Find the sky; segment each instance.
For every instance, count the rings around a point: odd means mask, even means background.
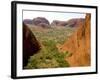
[[[41,11],[23,11],[23,20],[26,19],[33,19],[37,17],[45,17],[48,21],[49,19],[50,24],[53,20],[57,20],[66,21],[73,18],[85,18],[86,13],[85,15],[85,13],[78,13],[64,12],[49,12],[45,11],[47,12]]]

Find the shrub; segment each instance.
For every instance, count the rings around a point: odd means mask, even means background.
[[[30,57],[28,65],[25,67],[28,69],[36,68],[34,69],[41,68],[50,68],[65,67],[69,67],[69,63],[68,65],[67,61],[63,60],[65,59],[65,54],[59,53],[56,47],[55,46],[56,43],[54,41],[50,40],[43,42],[43,45],[46,47],[44,48],[38,53],[33,56]]]
[[[68,27],[68,26],[66,27],[61,27],[57,28],[57,27],[46,29],[41,30],[41,27],[40,29],[36,27],[30,27],[32,31],[36,37],[39,42],[43,45],[41,50],[36,54],[30,57],[29,61],[28,59],[28,64],[25,68],[29,69],[44,68],[51,68],[64,67],[68,67],[70,66],[66,60],[65,62],[65,57],[68,57],[72,55],[72,53],[67,52],[67,51],[63,53],[59,53],[57,47],[56,49],[56,44],[63,44],[67,39],[68,41],[69,36],[74,32],[74,28]]]

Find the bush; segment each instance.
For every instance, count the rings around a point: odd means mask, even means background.
[[[52,40],[46,40],[48,41],[44,41],[43,44],[45,48],[44,47],[41,51],[40,49],[40,52],[30,57],[29,62],[27,66],[24,68],[31,69],[36,68],[34,69],[41,68],[50,68],[65,67],[69,67],[69,63],[68,65],[67,61],[65,61],[65,57],[67,53],[65,54],[59,53],[55,45],[56,43]]]
[[[44,68],[51,68],[64,67],[68,67],[70,66],[66,60],[65,62],[65,57],[68,57],[72,55],[73,54],[68,52],[60,53],[59,54],[57,47],[56,49],[56,44],[63,44],[67,39],[68,41],[69,36],[75,31],[75,29],[67,26],[68,27],[59,27],[59,28],[57,27],[46,29],[41,30],[41,27],[40,29],[36,27],[30,27],[32,31],[36,37],[39,42],[43,45],[41,50],[36,54],[30,57],[29,62],[28,60],[28,64],[25,68],[29,69]]]

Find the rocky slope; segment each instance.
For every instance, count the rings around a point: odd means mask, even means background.
[[[86,15],[85,19],[84,24],[80,23],[79,24],[78,28],[75,32],[69,39],[69,40],[66,41],[63,45],[59,45],[58,50],[61,52],[69,52],[70,54],[70,56],[67,56],[66,59],[70,65],[71,66],[73,67],[78,66],[90,66],[91,61],[90,60],[90,54],[91,56],[90,51],[90,41],[91,43],[90,38],[90,25],[91,15],[90,14],[86,14]]]
[[[27,65],[29,57],[32,56],[32,55],[37,53],[40,49],[40,44],[39,43],[32,32],[28,27],[27,25],[23,23],[23,68]]]

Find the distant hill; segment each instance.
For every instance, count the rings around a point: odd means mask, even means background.
[[[84,23],[85,19],[83,18],[74,18],[76,19],[71,19],[67,21],[67,26],[75,27],[79,26],[79,25]]]
[[[33,25],[38,26],[45,28],[50,27],[50,23],[49,22],[46,18],[42,17],[37,17],[33,19],[32,22]]]
[[[23,23],[24,21],[24,24],[32,24],[32,20],[30,19],[24,19]]]
[[[33,25],[44,28],[57,27],[57,26],[68,27],[66,26],[71,27],[75,27],[80,26],[78,25],[82,23],[83,24],[85,20],[84,18],[74,18],[67,21],[53,20],[50,25],[49,19],[48,21],[45,17],[37,17],[32,20],[30,19],[25,19],[22,21],[26,24],[30,24]]]
[[[63,21],[55,20],[51,23],[51,26],[65,26],[68,27],[66,26],[73,27],[77,27],[79,24],[84,22],[84,18],[73,18],[75,19],[71,19],[67,21]]]
[[[66,26],[68,24],[67,21],[54,20],[53,21],[51,24],[51,26]]]

